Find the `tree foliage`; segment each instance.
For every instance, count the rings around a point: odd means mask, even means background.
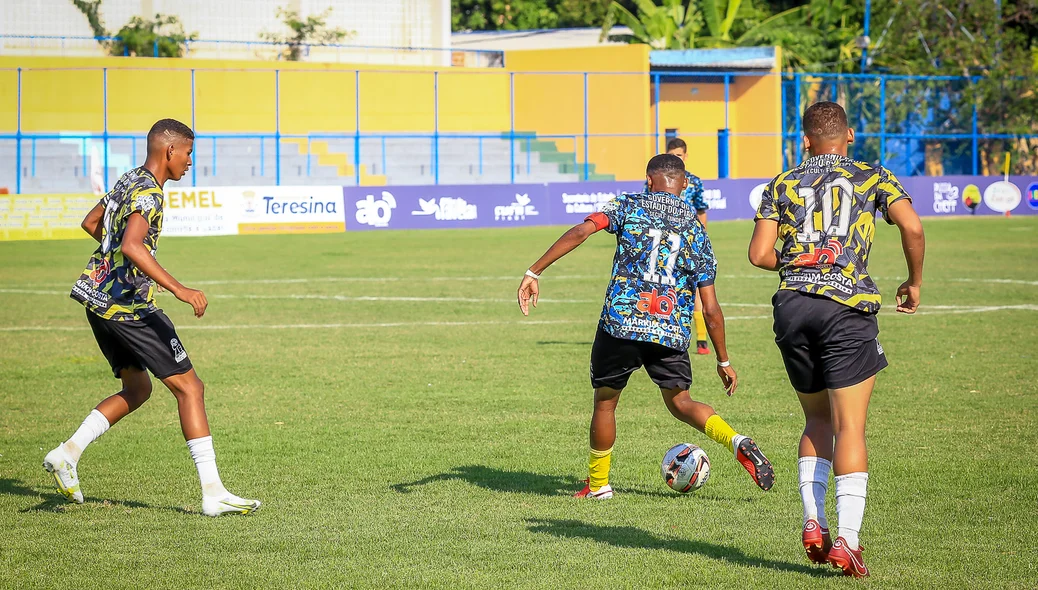
[[[611,0],[452,0],[452,30],[457,31],[486,30],[520,30],[589,27],[599,27],[605,19]],[[632,8],[633,1],[624,1],[627,7]]]
[[[327,19],[332,11],[331,6],[320,14],[309,15],[304,19],[300,17],[299,11],[278,7],[276,14],[290,32],[265,32],[260,35],[261,39],[277,44],[285,46],[285,50],[280,54],[280,58],[291,61],[297,61],[303,56],[304,48],[313,45],[320,45],[337,44],[352,37],[357,33],[336,27],[332,28],[327,26]]]
[[[182,24],[177,16],[156,14],[153,19],[135,16],[115,34],[116,39],[109,44],[109,52],[114,55],[169,57],[182,57],[186,50],[186,42],[197,39],[197,33],[185,34]]]

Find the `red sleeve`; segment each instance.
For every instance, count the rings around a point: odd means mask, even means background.
[[[608,228],[610,223],[608,216],[604,213],[600,212],[596,212],[589,215],[584,220],[594,222],[597,232]]]

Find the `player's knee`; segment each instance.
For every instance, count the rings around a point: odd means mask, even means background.
[[[203,382],[200,379],[196,378],[194,379],[169,384],[170,389],[174,396],[180,400],[203,400],[205,387]]]
[[[152,385],[149,378],[133,384],[124,391],[131,400],[131,403],[136,406],[139,406],[149,400],[152,392]]]

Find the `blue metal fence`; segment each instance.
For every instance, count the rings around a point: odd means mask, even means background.
[[[270,133],[215,133],[196,128],[195,71],[191,70],[191,124],[196,130],[195,160],[190,179],[191,184],[297,184],[302,183],[363,184],[363,174],[384,175],[391,184],[518,182],[598,179],[590,146],[601,140],[624,138],[632,146],[654,146],[661,151],[667,139],[657,107],[652,133],[596,133],[590,128],[589,76],[647,76],[653,104],[659,105],[663,83],[691,79],[724,85],[724,128],[714,131],[679,134],[685,138],[708,138],[717,145],[717,177],[729,177],[733,141],[749,137],[778,137],[782,146],[778,152],[758,154],[760,159],[773,161],[776,170],[789,167],[802,158],[800,113],[809,102],[832,98],[845,105],[858,137],[853,156],[885,165],[901,175],[923,175],[932,146],[939,143],[942,174],[977,174],[980,170],[979,142],[1038,137],[980,129],[975,105],[966,104],[966,113],[958,96],[972,78],[865,75],[793,74],[781,76],[781,130],[777,132],[739,132],[731,129],[732,86],[740,76],[762,76],[743,72],[657,72],[636,74],[575,72],[509,73],[509,129],[490,133],[454,133],[441,130],[439,73],[433,73],[433,132],[389,133],[361,129],[361,72],[354,69],[356,96],[355,131],[347,133],[284,133],[281,124],[281,75],[274,70],[274,131]],[[17,70],[17,130],[0,135],[0,147],[13,143],[13,169],[0,163],[0,187],[10,179],[16,192],[45,192],[56,189],[42,181],[56,167],[71,180],[69,190],[90,188],[92,169],[96,169],[96,183],[108,188],[122,170],[140,162],[143,155],[144,133],[111,133],[108,120],[108,71],[103,69],[104,127],[100,133],[28,133],[23,130],[22,68]],[[517,75],[581,76],[583,84],[583,122],[570,133],[540,134],[516,129],[515,88]],[[314,141],[335,142],[337,153],[345,154],[352,167],[352,177],[344,177],[319,164],[311,148]],[[539,142],[553,142],[558,150],[549,157],[538,151]],[[75,145],[75,154],[59,154],[58,144]],[[697,169],[706,178],[714,176],[713,171]],[[87,157],[97,147],[99,158]],[[306,147],[292,151],[289,143]],[[695,170],[695,153],[689,161]]]

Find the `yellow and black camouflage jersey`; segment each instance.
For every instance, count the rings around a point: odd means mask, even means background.
[[[163,219],[163,193],[152,173],[142,167],[127,172],[120,178],[111,191],[99,201],[104,210],[102,221],[102,241],[88,262],[85,270],[73,287],[71,297],[102,318],[120,321],[137,320],[157,309],[154,303],[154,283],[122,254],[122,241],[131,213],[140,213],[150,225],[142,243],[154,257]]]
[[[829,297],[835,301],[868,313],[878,313],[882,298],[866,267],[876,229],[875,218],[877,210],[885,215],[888,207],[896,201],[910,198],[901,184],[889,170],[834,154],[810,157],[799,166],[778,176],[767,185],[756,216],[756,220],[772,220],[779,223],[779,238],[782,243],[780,255],[780,289],[797,291]]]

